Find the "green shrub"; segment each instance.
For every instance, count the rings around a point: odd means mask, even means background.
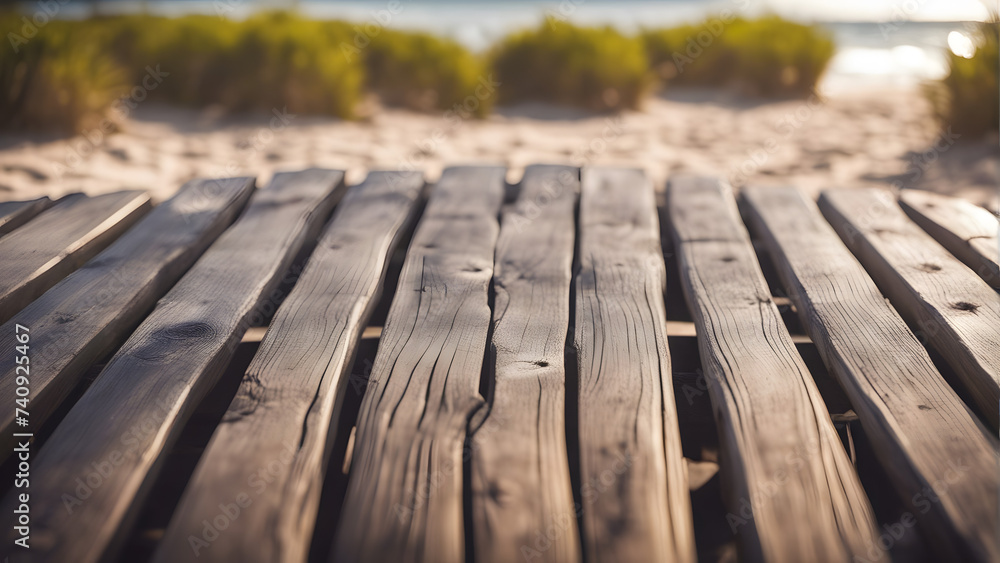
[[[137,16],[125,16],[104,21],[104,45],[130,73],[130,78],[136,83],[141,80],[147,66],[160,68],[169,75],[151,95],[153,99],[184,105],[194,105],[222,103],[230,80],[229,60],[237,40],[238,30],[236,23],[209,16],[192,15],[176,18]]]
[[[600,28],[579,27],[550,18],[538,28],[509,36],[498,45],[492,54],[492,63],[496,78],[500,83],[500,102],[532,100],[573,105],[594,110],[616,110],[624,108],[637,108],[654,80],[640,42],[624,36],[610,27]]]
[[[771,97],[805,96],[812,93],[834,53],[835,46],[828,34],[817,27],[793,23],[774,15],[753,20],[729,17],[712,17],[699,24],[661,30],[646,30],[641,36],[649,59],[661,78],[668,84],[722,87],[733,87],[747,94]]]
[[[729,78],[717,69],[721,57],[719,52],[704,53],[704,47],[697,43],[698,35],[707,32],[714,41],[716,28],[707,26],[707,22],[699,25],[684,25],[677,27],[643,32],[640,36],[652,68],[663,83],[690,85],[720,86]]]
[[[264,110],[285,106],[292,112],[350,117],[366,86],[380,93],[387,102],[417,109],[448,108],[474,91],[481,69],[478,60],[457,44],[425,34],[397,32],[382,29],[371,39],[367,30],[339,21],[314,21],[286,12],[261,13],[243,22],[198,15],[170,18],[135,16],[112,18],[110,39],[102,41],[142,78],[145,66],[153,61],[172,74],[156,95],[166,101],[191,105],[217,104],[234,111]],[[356,46],[359,34],[363,43]]]
[[[430,35],[334,21],[311,21],[288,12],[262,13],[240,22],[214,16],[194,15],[172,18],[144,14],[50,21],[16,51],[5,48],[0,56],[0,127],[78,130],[102,116],[118,97],[137,91],[154,68],[165,78],[142,92],[142,98],[193,106],[217,105],[232,111],[256,111],[286,108],[290,113],[323,114],[349,118],[366,89],[378,94],[384,102],[419,110],[455,109],[464,115],[487,115],[496,94],[503,103],[536,100],[602,111],[637,107],[659,73],[668,83],[739,87],[762,96],[802,95],[811,92],[834,50],[830,39],[813,27],[794,24],[775,17],[753,20],[713,18],[699,25],[645,32],[638,38],[624,36],[611,28],[579,27],[550,18],[539,27],[504,38],[485,58],[472,54],[457,43]],[[948,85],[954,108],[947,111],[951,122],[969,119],[956,113],[977,105],[982,92],[971,77],[980,75],[985,58],[955,61]],[[0,29],[4,34],[22,28],[21,14],[0,14]]]
[[[194,106],[217,104],[235,112],[286,108],[291,113],[323,114],[349,118],[362,94],[365,70],[360,62],[350,62],[336,48],[347,36],[347,26],[332,34],[332,26],[282,13],[266,13],[238,22],[212,16],[194,15],[172,18],[138,15],[93,18],[79,21],[53,20],[16,52],[4,49],[0,57],[0,79],[4,88],[2,127],[77,130],[100,117],[117,98],[140,86],[151,68],[162,70],[163,80],[142,93],[144,99]],[[11,14],[0,19],[4,31],[19,28],[20,16]]]
[[[343,36],[332,34],[318,22],[305,20],[285,13],[259,15],[240,24],[238,37],[226,61],[224,74],[227,84],[218,88],[229,98],[222,100],[225,105],[239,111],[268,110],[285,106],[293,113],[326,114],[346,118],[353,116],[353,107],[360,100],[364,78],[364,71],[360,63],[348,61],[336,48]]]
[[[366,67],[368,88],[379,94],[383,102],[423,111],[434,109],[448,109],[462,104],[470,113],[481,116],[488,114],[495,93],[477,89],[485,75],[485,69],[481,60],[457,43],[425,33],[404,32],[382,29],[362,52]],[[473,101],[465,103],[471,95]]]
[[[50,22],[46,33],[39,33],[14,49],[7,45],[0,52],[0,128],[10,130],[50,130],[71,133],[96,125],[115,99],[125,92],[126,76],[108,55],[97,46],[81,40],[64,22]],[[20,16],[2,15],[0,21],[4,29],[19,29]]]
[[[939,82],[929,85],[925,90],[932,104],[936,116],[942,127],[949,128],[955,133],[972,138],[1000,130],[1000,85],[998,79],[1000,32],[1000,23],[994,22],[980,24],[977,40],[977,49],[974,55],[967,59],[949,52],[949,74]]]
[[[334,48],[341,36],[330,34],[322,24],[285,13],[263,13],[241,23],[212,16],[194,15],[177,18],[124,17],[113,25],[114,31],[107,42],[108,48],[119,56],[138,82],[145,74],[147,66],[159,65],[169,76],[154,93],[154,98],[185,105],[219,104],[232,111],[251,111],[287,107],[291,113],[325,114],[348,118],[361,95],[363,69],[360,64],[347,61]]]

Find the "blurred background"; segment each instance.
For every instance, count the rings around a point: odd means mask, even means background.
[[[999,161],[996,5],[978,0],[700,0],[610,2],[597,0],[445,1],[410,0],[334,1],[175,0],[101,1],[42,0],[0,4],[0,27],[7,42],[0,51],[0,199],[20,199],[82,190],[95,193],[135,187],[165,197],[191,177],[253,174],[265,180],[276,170],[316,166],[347,169],[354,180],[375,168],[421,169],[433,179],[443,166],[467,161],[508,164],[514,181],[524,165],[535,162],[642,166],[660,186],[673,171],[720,174],[737,186],[749,183],[795,184],[810,191],[832,186],[918,187],[965,197],[996,210]]]

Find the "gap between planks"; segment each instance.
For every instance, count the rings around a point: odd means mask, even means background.
[[[463,489],[466,434],[470,420],[485,404],[479,390],[491,315],[488,292],[499,225],[497,221],[504,193],[504,169],[499,167],[449,167],[433,189],[410,245],[358,417],[350,480],[332,556],[335,561],[377,560],[454,562],[463,560],[466,552]]]
[[[201,398],[212,388],[233,355],[241,334],[268,301],[299,250],[313,239],[343,191],[342,172],[309,170],[292,174],[277,174],[269,187],[255,192],[245,212],[171,289],[113,357],[47,441],[34,464],[33,479],[38,490],[32,497],[33,527],[37,537],[30,553],[30,560],[73,560],[78,563],[91,563],[114,556],[128,533],[169,451]],[[85,497],[69,501],[60,491],[64,484],[88,477],[97,459],[113,468]],[[115,412],[114,418],[93,416],[102,412]]]
[[[262,341],[268,328],[266,325],[259,327],[252,327],[247,330],[241,340],[242,343],[258,343]],[[383,330],[383,326],[366,326],[361,335],[361,339],[379,339]]]
[[[402,172],[373,172],[366,181],[349,191],[315,249],[293,290],[278,310],[231,403],[202,456],[180,502],[154,561],[173,563],[184,561],[299,562],[307,557],[329,459],[345,396],[356,382],[349,372],[362,330],[378,303],[390,256],[413,215],[422,180],[418,174]],[[216,515],[218,504],[235,500],[247,509],[217,539],[198,544],[197,554],[187,545],[187,538],[202,531],[201,522]],[[268,467],[266,488],[255,485],[257,467]]]
[[[750,188],[742,190],[752,225],[767,245],[786,288],[793,294],[803,325],[814,335],[825,363],[847,392],[878,457],[898,493],[929,537],[937,542],[941,557],[984,562],[1000,558],[996,545],[998,480],[996,466],[997,443],[941,376],[926,351],[896,312],[886,301],[866,271],[823,218],[815,204],[793,188]],[[911,497],[928,487],[936,487],[937,502],[924,506]]]
[[[819,208],[846,245],[864,266],[873,280],[922,341],[936,349],[951,366],[973,398],[975,404],[995,431],[1000,426],[1000,296],[980,277],[911,220],[888,190],[855,188],[824,190],[818,201]]]
[[[730,186],[712,178],[681,176],[672,178],[668,187],[669,216],[684,290],[694,322],[702,329],[698,336],[701,358],[719,427],[723,472],[729,483],[726,499],[732,524],[738,530],[744,560],[789,562],[814,561],[840,562],[856,558],[885,557],[879,543],[875,517],[859,479],[832,424],[829,413],[810,372],[796,348],[770,294],[748,234],[740,218]],[[805,523],[810,522],[809,535],[787,533]]]
[[[682,453],[667,340],[664,295],[666,276],[653,188],[641,170],[621,168],[590,168],[583,171],[578,225],[579,241],[576,261],[573,347],[576,355],[580,481],[582,503],[581,531],[586,560],[653,561],[693,561],[696,556],[686,468]],[[609,474],[613,480],[615,494],[599,494]]]
[[[14,323],[25,325],[31,330],[32,363],[30,395],[32,428],[38,428],[69,394],[89,367],[124,341],[153,305],[235,219],[254,191],[253,177],[189,181],[173,198],[155,208],[136,225],[107,248],[30,304],[2,327],[0,346],[15,349]],[[0,420],[0,458],[7,456],[13,447],[14,410],[10,408]],[[14,370],[0,370],[0,399],[12,405],[16,399]]]

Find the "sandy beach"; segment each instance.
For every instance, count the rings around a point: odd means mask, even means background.
[[[380,107],[374,99],[365,105],[365,118],[349,121],[288,114],[277,108],[269,115],[229,117],[213,110],[197,111],[140,103],[114,135],[89,130],[73,138],[7,134],[0,137],[0,200],[16,200],[81,191],[92,194],[135,188],[148,190],[159,200],[170,196],[183,182],[196,177],[255,175],[262,186],[274,172],[315,166],[348,170],[350,182],[360,181],[370,169],[422,169],[431,181],[449,164],[498,163],[510,167],[510,181],[519,179],[522,167],[533,162],[641,166],[660,187],[672,173],[720,174],[735,184],[793,184],[811,192],[831,186],[913,187],[961,196],[996,211],[1000,154],[996,139],[969,141],[939,130],[930,117],[930,107],[915,88],[896,88],[837,93],[824,98],[775,102],[746,99],[719,92],[677,90],[648,100],[642,110],[603,116],[535,104],[499,108],[486,120],[463,119],[457,114],[424,114]]]

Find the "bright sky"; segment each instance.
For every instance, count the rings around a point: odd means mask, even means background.
[[[764,0],[764,4],[773,10],[792,17],[797,16],[828,20],[842,20],[846,19],[868,21],[914,20],[922,21],[951,21],[966,20],[981,21],[987,19],[989,12],[987,5],[995,12],[998,8],[998,0]],[[850,14],[849,18],[844,16]]]

